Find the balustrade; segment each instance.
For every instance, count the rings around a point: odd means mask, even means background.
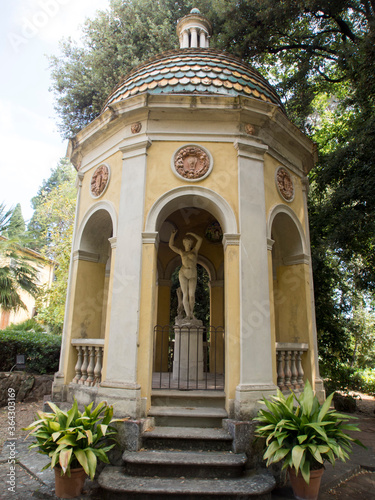
[[[277,385],[282,392],[291,389],[295,391],[303,390],[304,385],[304,373],[302,365],[302,354],[308,350],[308,344],[304,343],[284,343],[278,342],[276,344],[277,360]]]
[[[77,361],[75,367],[76,374],[72,382],[82,385],[89,386],[98,386],[101,381],[102,364],[104,344],[104,339],[73,339],[72,344],[75,348],[77,352]]]

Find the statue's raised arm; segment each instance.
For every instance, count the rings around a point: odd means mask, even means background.
[[[181,255],[182,251],[177,247],[174,244],[175,237],[177,233],[177,230],[172,230],[169,241],[169,248],[176,253],[180,255]]]

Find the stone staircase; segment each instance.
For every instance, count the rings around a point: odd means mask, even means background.
[[[247,459],[246,453],[233,453],[233,436],[222,427],[222,421],[228,417],[224,407],[224,394],[217,391],[196,391],[188,393],[180,391],[154,391],[149,416],[154,418],[155,427],[142,432],[142,448],[138,451],[125,451],[122,456],[123,466],[119,467],[107,466],[99,476],[99,483],[103,490],[103,498],[114,500],[136,499],[201,500],[217,498],[224,500],[240,499],[263,500],[270,499],[276,480],[266,471],[258,472],[246,469]]]

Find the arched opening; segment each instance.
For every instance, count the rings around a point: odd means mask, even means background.
[[[313,347],[309,345],[311,328],[311,303],[309,293],[309,258],[305,252],[305,244],[304,235],[300,224],[294,213],[283,208],[274,212],[271,225],[272,255],[274,322],[277,357],[277,384],[283,390],[299,390],[303,387],[305,378],[311,378],[312,369],[310,356],[305,353]]]
[[[218,282],[217,275],[222,272],[224,264],[224,254],[222,242],[223,233],[220,223],[208,210],[191,206],[187,206],[168,214],[160,226],[159,234],[156,325],[154,336],[154,387],[163,387],[162,380],[167,380],[170,387],[175,344],[176,320],[178,313],[178,297],[176,292],[180,286],[178,275],[181,264],[181,257],[174,252],[169,246],[170,236],[173,230],[178,230],[173,244],[178,248],[183,248],[183,239],[187,233],[193,233],[202,239],[198,254],[197,273],[197,286],[195,294],[195,302],[194,315],[196,319],[201,320],[202,324],[199,329],[203,339],[204,380],[200,381],[196,388],[213,388],[208,378],[216,377],[216,388],[223,387],[224,361],[224,285],[223,280]]]
[[[108,293],[111,263],[111,246],[109,240],[113,235],[113,229],[112,218],[106,209],[100,209],[93,212],[86,221],[81,231],[77,249],[73,257],[77,262],[75,292],[74,297],[72,325],[72,338],[104,339],[108,305]]]
[[[271,237],[274,242],[272,249],[272,261],[276,340],[278,342],[298,342],[307,340],[306,288],[304,267],[305,259],[301,237],[296,225],[290,216],[286,213],[280,212],[273,218]]]

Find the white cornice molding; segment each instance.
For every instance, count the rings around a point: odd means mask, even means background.
[[[223,243],[224,251],[226,250],[228,245],[235,246],[239,246],[240,242],[240,234],[236,234],[224,233],[223,238]]]
[[[151,146],[152,142],[148,136],[144,134],[134,137],[130,137],[123,141],[121,145],[120,144],[119,149],[123,154],[123,160],[136,157],[137,156],[145,155],[147,153],[147,149]]]
[[[237,151],[239,156],[246,158],[260,161],[264,161],[264,155],[268,150],[268,146],[262,143],[260,143],[254,140],[248,139],[242,137],[238,137],[234,142],[234,146]]]
[[[73,252],[73,260],[78,260],[96,263],[98,263],[100,259],[100,255],[95,253],[85,251],[81,250],[78,250]]]
[[[272,251],[273,246],[275,242],[273,239],[269,238],[267,238],[267,249],[270,251]]]
[[[284,265],[289,266],[300,264],[309,264],[310,262],[310,256],[307,254],[298,254],[300,255],[296,255],[288,257],[284,257],[283,259],[283,263]]]
[[[142,235],[142,243],[145,244],[154,244],[158,250],[159,242],[159,233],[157,232],[143,232]]]
[[[117,237],[112,237],[108,239],[109,242],[111,246],[111,249],[116,249],[117,245]]]

